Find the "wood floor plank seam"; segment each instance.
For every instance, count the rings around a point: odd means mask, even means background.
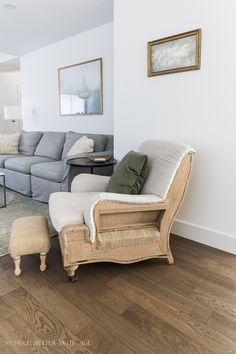
[[[177,293],[173,290],[165,287],[160,281],[160,283],[156,283],[151,280],[146,281],[148,280],[146,278],[141,275],[131,271],[129,277],[129,283],[130,281],[132,285],[136,283],[132,281],[132,275],[139,276],[147,283],[148,281],[151,283],[148,289],[150,295],[153,295],[154,291],[150,290],[151,286],[155,286],[155,291],[157,292],[155,296],[168,306],[172,306],[177,310],[182,304],[177,303],[173,305],[170,300],[170,295],[171,295],[177,299],[180,299],[182,303],[186,304],[186,303],[190,305],[191,311],[193,311],[195,306],[196,308],[196,312],[200,312],[198,311],[204,312],[204,319],[200,321],[203,323],[203,324],[207,322],[212,313],[212,310],[210,310],[205,306],[201,304],[198,304],[191,299],[179,293]],[[166,295],[166,297],[162,296],[160,299],[160,295],[161,291],[165,291]],[[188,315],[188,311],[182,309],[181,312],[184,314]],[[148,286],[145,283],[146,287]],[[141,284],[141,282],[138,283]]]
[[[181,259],[189,262],[193,264],[199,268],[203,268],[207,272],[211,271],[209,272],[212,274],[216,273],[220,276],[225,278],[226,277],[230,280],[231,278],[231,281],[236,281],[236,276],[235,271],[231,268],[233,267],[226,266],[220,262],[214,259],[210,259],[204,255],[194,252],[193,251],[188,249],[188,253],[182,245],[176,245],[175,243],[174,250],[174,251],[176,255],[175,260],[177,259]],[[236,261],[235,263],[235,268],[236,266]]]
[[[54,347],[54,350],[59,349],[58,352],[66,353],[70,353],[70,352],[63,342],[65,339],[74,341],[76,343],[80,339],[70,333],[71,332],[58,320],[42,306],[39,306],[36,299],[33,297],[22,288],[16,289],[4,296],[5,301],[9,304],[10,303],[15,308],[16,312],[29,327],[39,336],[41,340],[52,341],[61,341],[58,343],[59,347]],[[76,344],[78,350],[84,350],[80,345]],[[21,298],[17,305],[15,298]],[[91,353],[88,349],[83,352]],[[29,313],[33,306],[33,313]],[[47,328],[43,328],[46,326],[47,324]]]
[[[76,335],[76,333],[89,323],[92,321],[81,311],[77,307],[73,305],[67,300],[65,296],[56,294],[53,288],[49,282],[43,277],[43,279],[40,279],[40,283],[44,288],[36,289],[34,287],[35,283],[37,284],[33,278],[31,280],[30,275],[33,277],[33,273],[28,274],[23,278],[19,278],[17,282],[33,297],[36,298],[37,296],[37,301],[45,308],[60,321],[67,324],[68,329],[72,330],[72,333]],[[80,322],[82,316],[82,324],[80,329],[74,329],[80,319]],[[76,321],[75,312],[78,317],[78,321]],[[68,306],[72,310],[68,313]],[[25,278],[29,280],[26,283],[24,282]],[[30,279],[32,284],[29,287],[29,285]],[[67,314],[71,317],[66,318]],[[43,296],[39,295],[43,292]],[[49,298],[53,296],[52,300]],[[66,305],[67,307],[64,311]]]
[[[171,307],[167,308],[163,307],[164,303],[160,301],[159,304],[155,298],[150,296],[140,289],[132,287],[131,283],[126,282],[126,291],[129,292],[130,299],[136,304],[140,306],[146,308],[144,309],[154,314],[154,311],[159,309],[158,313],[155,311],[155,316],[172,326],[176,329],[189,336],[196,340],[199,343],[206,346],[210,350],[213,346],[216,353],[222,354],[222,348],[218,351],[217,351],[221,344],[219,336],[221,340],[225,337],[213,330],[210,331],[204,324],[193,325],[192,319],[187,316],[179,315],[176,309],[171,313],[167,314],[171,309]],[[225,338],[225,342],[229,348],[234,347],[234,343],[226,338]],[[210,343],[206,343],[202,342],[204,337],[204,331],[208,336],[207,338]],[[215,334],[215,339],[214,341],[210,340],[209,332],[211,336]],[[117,281],[113,280],[114,287],[118,286]],[[148,299],[150,301],[146,304],[144,299]],[[161,314],[160,310],[162,305],[163,309]],[[218,345],[215,345],[215,341],[218,341]],[[123,281],[120,277],[121,283]],[[227,353],[232,351],[226,351]],[[121,290],[121,291],[125,288],[122,288]],[[176,322],[174,322],[174,317]],[[138,294],[140,294],[138,298]]]
[[[145,335],[141,331],[136,329],[134,326],[129,324],[128,321],[124,321],[121,316],[117,316],[117,314],[111,311],[111,309],[107,308],[103,304],[98,301],[95,303],[88,301],[84,295],[80,299],[79,303],[77,297],[75,298],[73,292],[70,296],[70,300],[74,303],[78,303],[80,307],[85,309],[83,311],[87,313],[93,320],[93,321],[98,323],[107,331],[112,335],[118,339],[124,344],[132,350],[138,353],[144,353],[142,352],[152,353],[153,351],[149,349],[155,347],[155,341],[150,337],[146,335],[147,343],[144,339]],[[61,287],[67,285],[55,282],[54,284],[58,291],[61,291]],[[120,337],[120,333],[116,332],[119,324],[121,325],[121,332],[125,335],[122,337]],[[156,347],[157,353],[163,354],[163,351],[159,350],[161,349]],[[141,348],[139,352],[137,346],[138,341]],[[100,320],[103,314],[103,321]],[[128,333],[129,338],[125,337]],[[107,311],[105,313],[104,309],[105,307]],[[107,320],[109,324],[105,324]],[[131,339],[134,341],[131,343]],[[148,343],[150,340],[151,344]]]
[[[189,261],[188,258],[186,261],[183,256],[177,255],[176,258],[176,266],[182,270],[182,269],[186,269],[197,277],[202,278],[203,280],[228,291],[232,294],[235,294],[236,286],[236,280],[229,278],[225,275],[221,275],[219,276],[214,272],[208,269],[209,270],[205,269],[201,266],[201,263],[197,266]]]
[[[121,341],[121,342],[124,341],[123,345],[124,344],[126,344],[128,347],[126,338],[125,341],[120,339],[119,336],[116,335],[109,326],[105,326],[104,329],[106,330],[117,339]],[[58,291],[62,294],[60,287],[58,287],[59,283],[52,278],[50,277],[51,280],[57,290]],[[70,286],[71,285],[74,289],[76,285],[79,285],[79,283],[75,284],[68,284],[66,281],[62,283],[61,286],[66,287]],[[102,314],[102,312],[99,312],[99,314],[97,316],[98,321],[97,321],[99,324],[99,320]],[[94,315],[90,316],[88,312],[87,313],[88,317],[89,317],[94,320]],[[44,274],[46,278],[50,275],[49,274],[48,272]],[[54,274],[55,276],[58,272],[58,270],[56,270],[55,272],[54,270]],[[74,304],[77,303],[77,297],[75,302],[74,300],[73,302]],[[84,303],[86,303],[86,298],[84,298]],[[104,326],[104,324],[102,321],[101,325]],[[92,304],[93,303],[88,304],[91,306]],[[143,349],[143,351],[145,347],[144,345]],[[132,350],[132,347],[129,348]],[[102,282],[101,285],[103,285]],[[103,304],[100,305],[103,306]],[[85,310],[84,312],[86,312]],[[56,274],[55,273],[56,271]],[[95,281],[95,278],[94,279]],[[80,309],[81,311],[81,308]],[[91,314],[91,311],[90,312]],[[95,321],[96,323],[96,320]]]
[[[223,309],[227,313],[229,317],[234,317],[236,314],[235,302],[236,298],[236,294],[230,292],[226,289],[216,285],[208,283],[199,277],[196,277],[188,271],[183,269],[179,270],[178,265],[176,265],[172,273],[168,275],[159,274],[159,277],[158,281],[163,282],[166,286],[175,291],[179,293],[184,289],[186,289],[186,285],[189,285],[191,290],[188,296],[194,301],[198,303],[204,303],[205,306],[210,308],[218,312],[222,313]],[[154,282],[157,281],[153,274],[142,269],[140,274],[141,276],[154,279]],[[181,283],[177,283],[179,284],[184,284],[181,286],[182,290],[181,291],[176,287],[173,286],[173,280],[177,280],[177,275],[181,279]],[[205,294],[205,297],[201,299],[201,294]],[[211,290],[210,294],[207,293]],[[160,275],[163,277],[160,279]],[[175,282],[175,286],[178,284]],[[218,294],[213,293],[217,292]]]
[[[131,308],[125,311],[123,315],[125,318],[129,318],[131,311],[131,316],[130,320],[134,322],[136,317],[136,325],[141,327],[145,331],[149,331],[151,336],[155,336],[158,335],[161,341],[168,352],[173,353],[171,352],[181,353],[185,347],[186,352],[191,353],[199,353],[199,351],[205,351],[203,352],[214,353],[201,343],[192,338],[179,330],[175,327],[168,323],[162,319],[143,308],[140,305],[134,304]],[[142,319],[139,315],[141,308],[142,316],[144,319],[144,326],[142,326]],[[161,331],[156,330],[157,326],[157,322],[162,329]],[[154,322],[156,324],[156,328],[155,328],[149,324],[153,324]],[[180,350],[177,348],[180,344]],[[132,317],[132,310],[134,315]]]
[[[10,317],[4,321],[0,327],[0,338],[5,334],[9,335],[9,331],[15,337],[5,340],[5,347],[9,348],[10,353],[23,354],[42,353],[50,353],[50,349],[45,346],[38,346],[35,344],[40,342],[40,337],[36,336],[36,335],[28,325],[26,325],[18,315],[19,314],[15,314]],[[2,354],[6,351],[1,351]]]

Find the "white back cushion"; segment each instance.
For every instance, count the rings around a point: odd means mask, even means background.
[[[18,150],[20,135],[20,133],[16,133],[14,134],[0,134],[0,154],[18,154]]]
[[[74,156],[83,153],[88,153],[93,152],[94,148],[94,141],[86,136],[83,136],[83,137],[77,140],[71,148],[67,154],[67,157]]]
[[[176,174],[177,170],[186,154],[195,153],[195,150],[191,147],[185,144],[165,141],[154,140],[150,140],[143,143],[140,147],[139,151],[144,154],[148,155],[148,173],[146,181],[141,191],[141,194],[155,194],[161,198],[165,199],[168,193],[170,187]]]

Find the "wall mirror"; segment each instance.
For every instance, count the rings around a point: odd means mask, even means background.
[[[102,58],[99,58],[85,62],[60,68],[58,69],[59,86],[60,108],[60,113],[62,116],[81,115],[99,115],[103,114],[103,95],[102,62]]]

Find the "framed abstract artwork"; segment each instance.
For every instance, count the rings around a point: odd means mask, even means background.
[[[61,116],[99,115],[103,115],[103,85],[102,62],[102,58],[92,60],[64,67],[58,69],[60,112]]]
[[[172,36],[160,39],[154,41],[148,42],[148,77],[154,76],[187,71],[196,70],[200,70],[201,60],[201,29],[195,30]]]

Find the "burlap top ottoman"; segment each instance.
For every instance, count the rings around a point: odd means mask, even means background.
[[[25,217],[17,219],[13,222],[9,245],[9,252],[14,261],[15,267],[14,273],[16,277],[21,274],[21,270],[20,266],[21,256],[26,255],[38,253],[40,254],[41,263],[40,268],[41,272],[46,270],[46,256],[49,250],[51,245],[48,228],[48,223],[46,217],[42,216],[33,216],[29,217]]]

